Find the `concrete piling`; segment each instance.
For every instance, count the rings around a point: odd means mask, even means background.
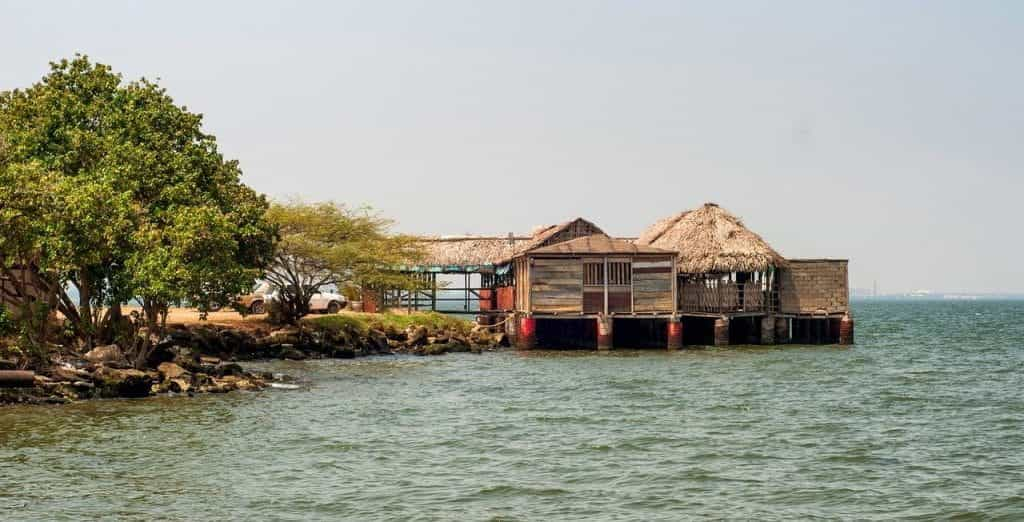
[[[603,314],[598,316],[596,320],[597,328],[597,346],[598,350],[608,350],[612,349],[613,340],[613,331],[612,318]]]
[[[715,320],[714,327],[714,346],[727,346],[730,344],[729,327],[729,319],[725,317],[720,318]]]

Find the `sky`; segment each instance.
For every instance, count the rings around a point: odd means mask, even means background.
[[[217,136],[223,154],[241,162],[245,183],[275,199],[298,198],[371,206],[396,221],[397,231],[438,235],[526,233],[538,225],[586,216],[612,235],[635,236],[658,219],[712,200],[739,216],[786,257],[848,258],[852,287],[870,288],[876,280],[880,291],[1024,292],[1022,205],[1024,201],[1024,3],[1011,1],[787,1],[765,2],[560,1],[172,2],[65,2],[0,0],[0,90],[30,86],[48,71],[48,62],[81,52],[131,78],[158,79],[178,103],[204,115],[205,130]]]

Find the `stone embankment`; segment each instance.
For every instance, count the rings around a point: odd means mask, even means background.
[[[49,367],[36,372],[30,387],[0,388],[0,403],[62,403],[91,398],[144,397],[159,394],[221,393],[236,390],[259,390],[287,378],[280,375],[245,371],[236,361],[275,359],[297,360],[331,358],[351,358],[376,355],[407,354],[422,356],[461,352],[479,353],[509,345],[505,333],[494,333],[465,321],[432,314],[394,315],[344,314],[306,319],[294,327],[273,328],[268,325],[258,328],[199,323],[171,325],[165,337],[158,342],[144,370],[131,367],[118,346],[111,345],[94,348],[80,357],[56,356]],[[17,363],[0,360],[0,371],[17,369]]]

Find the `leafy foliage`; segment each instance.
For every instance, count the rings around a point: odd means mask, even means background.
[[[279,292],[278,301],[284,321],[292,323],[309,313],[309,303],[312,296],[327,286],[391,286],[406,287],[417,284],[416,281],[391,270],[394,266],[413,262],[423,256],[419,241],[410,236],[389,234],[391,223],[366,208],[354,210],[334,203],[307,204],[295,202],[273,204],[268,212],[268,219],[278,227],[279,239],[273,261],[265,277]]]
[[[473,323],[462,319],[435,312],[419,312],[410,314],[397,314],[391,313],[371,314],[345,313],[334,315],[304,318],[301,322],[315,331],[320,330],[334,332],[339,331],[361,336],[365,336],[370,329],[379,330],[383,332],[396,332],[403,331],[410,327],[425,326],[429,332],[438,332],[443,331],[456,332],[466,335],[472,330]]]
[[[223,160],[214,137],[202,132],[202,117],[176,105],[163,88],[145,79],[127,84],[106,65],[92,63],[84,55],[52,64],[50,73],[31,88],[0,93],[0,224],[14,232],[0,241],[0,266],[33,266],[57,298],[57,305],[80,339],[89,346],[118,319],[119,304],[135,296],[143,302],[144,324],[154,333],[162,327],[168,305],[185,299],[204,305],[229,303],[233,295],[249,287],[270,259],[275,230],[264,218],[268,205],[264,198],[241,183],[238,162]],[[75,303],[63,282],[72,282],[80,295]]]

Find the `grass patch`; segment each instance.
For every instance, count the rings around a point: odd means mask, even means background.
[[[380,330],[386,333],[404,331],[409,327],[425,326],[429,332],[449,331],[467,334],[471,331],[473,323],[465,320],[434,312],[420,312],[411,314],[382,313],[378,314],[344,313],[315,317],[307,317],[302,320],[304,324],[312,329],[333,333],[364,336],[372,329]]]

